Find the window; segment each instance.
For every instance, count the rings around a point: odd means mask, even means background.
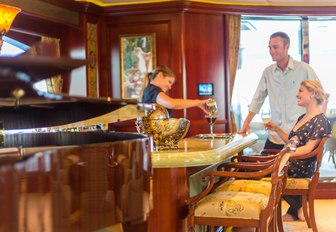
[[[328,114],[336,115],[336,77],[334,73],[334,68],[336,65],[336,46],[333,45],[336,40],[336,19],[331,19],[325,20],[317,18],[318,19],[311,19],[309,22],[309,33],[310,55],[310,65],[314,68],[320,79],[326,92],[327,92],[331,95],[329,100],[328,109]]]
[[[1,50],[1,56],[15,56],[20,54],[29,49],[29,46],[26,45],[8,37],[4,36],[3,39],[4,41]]]
[[[290,36],[291,42],[289,53],[295,60],[301,60],[302,54],[301,43],[302,19],[297,17],[242,17],[241,26],[241,43],[240,54],[232,98],[232,108],[239,130],[248,113],[248,107],[261,77],[263,70],[272,63],[268,48],[268,43],[270,35],[277,31],[284,31]],[[327,115],[336,119],[336,78],[334,75],[334,68],[336,65],[336,46],[333,45],[336,40],[336,16],[334,17],[308,17],[309,62],[319,77],[326,92],[330,93]],[[256,144],[251,147],[252,152],[258,152],[263,149],[266,136],[260,115],[256,115],[250,125],[252,129],[260,138]],[[332,162],[328,161],[329,154],[328,153],[322,161],[321,174],[322,180],[335,179],[335,170]],[[269,107],[267,99],[264,104],[263,109]]]
[[[240,56],[232,98],[232,107],[235,115],[238,128],[241,128],[243,121],[247,115],[248,111],[248,105],[252,98],[262,74],[263,70],[272,63],[268,48],[269,35],[277,31],[284,31],[289,35],[291,42],[289,53],[295,60],[301,60],[302,55],[301,42],[301,23],[302,19],[298,17],[272,16],[267,17],[255,16],[243,16],[241,24],[241,41]],[[336,18],[325,17],[313,18],[309,17],[309,32],[308,36],[310,49],[310,64],[318,75],[326,91],[331,95],[329,101],[327,114],[336,114],[336,77],[333,76],[333,68],[336,64],[336,46],[333,46],[333,41],[336,41]],[[252,129],[261,129],[252,127],[260,125],[261,121],[260,116],[256,115],[251,123]],[[267,99],[263,107],[268,107]]]

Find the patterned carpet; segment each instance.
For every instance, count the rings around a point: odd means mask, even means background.
[[[335,218],[336,210],[336,199],[332,200],[315,200],[315,210],[316,220],[319,232],[335,232],[336,230],[336,222]],[[300,222],[294,221],[296,222],[285,222],[284,224],[285,232],[311,232],[312,230],[308,228],[305,222]],[[288,206],[285,201],[284,203],[283,201],[283,212],[286,212]]]

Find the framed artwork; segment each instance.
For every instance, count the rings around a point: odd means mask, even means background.
[[[146,33],[148,34],[124,35],[120,35],[121,67],[121,97],[124,99],[137,99],[140,95],[143,87],[144,79],[147,73],[153,70],[156,65],[156,52],[155,33]]]

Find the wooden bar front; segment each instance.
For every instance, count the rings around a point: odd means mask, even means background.
[[[224,139],[200,139],[195,137],[183,139],[179,144],[179,149],[175,150],[157,151],[152,153],[152,164],[154,169],[153,182],[153,208],[150,213],[148,231],[153,232],[182,232],[186,231],[186,224],[187,208],[184,202],[190,194],[190,185],[189,178],[194,169],[204,170],[208,170],[235,154],[241,151],[252,144],[257,140],[257,136],[253,134],[245,135],[234,134],[232,138]]]

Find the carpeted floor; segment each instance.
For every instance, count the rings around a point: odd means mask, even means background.
[[[335,232],[336,230],[336,222],[335,218],[336,212],[336,199],[332,200],[315,200],[315,210],[316,220],[319,232]],[[302,222],[296,221],[294,222],[285,222],[284,225],[285,232],[311,232],[312,230],[308,228],[306,222]],[[286,202],[283,202],[283,212],[286,212],[288,206]]]

